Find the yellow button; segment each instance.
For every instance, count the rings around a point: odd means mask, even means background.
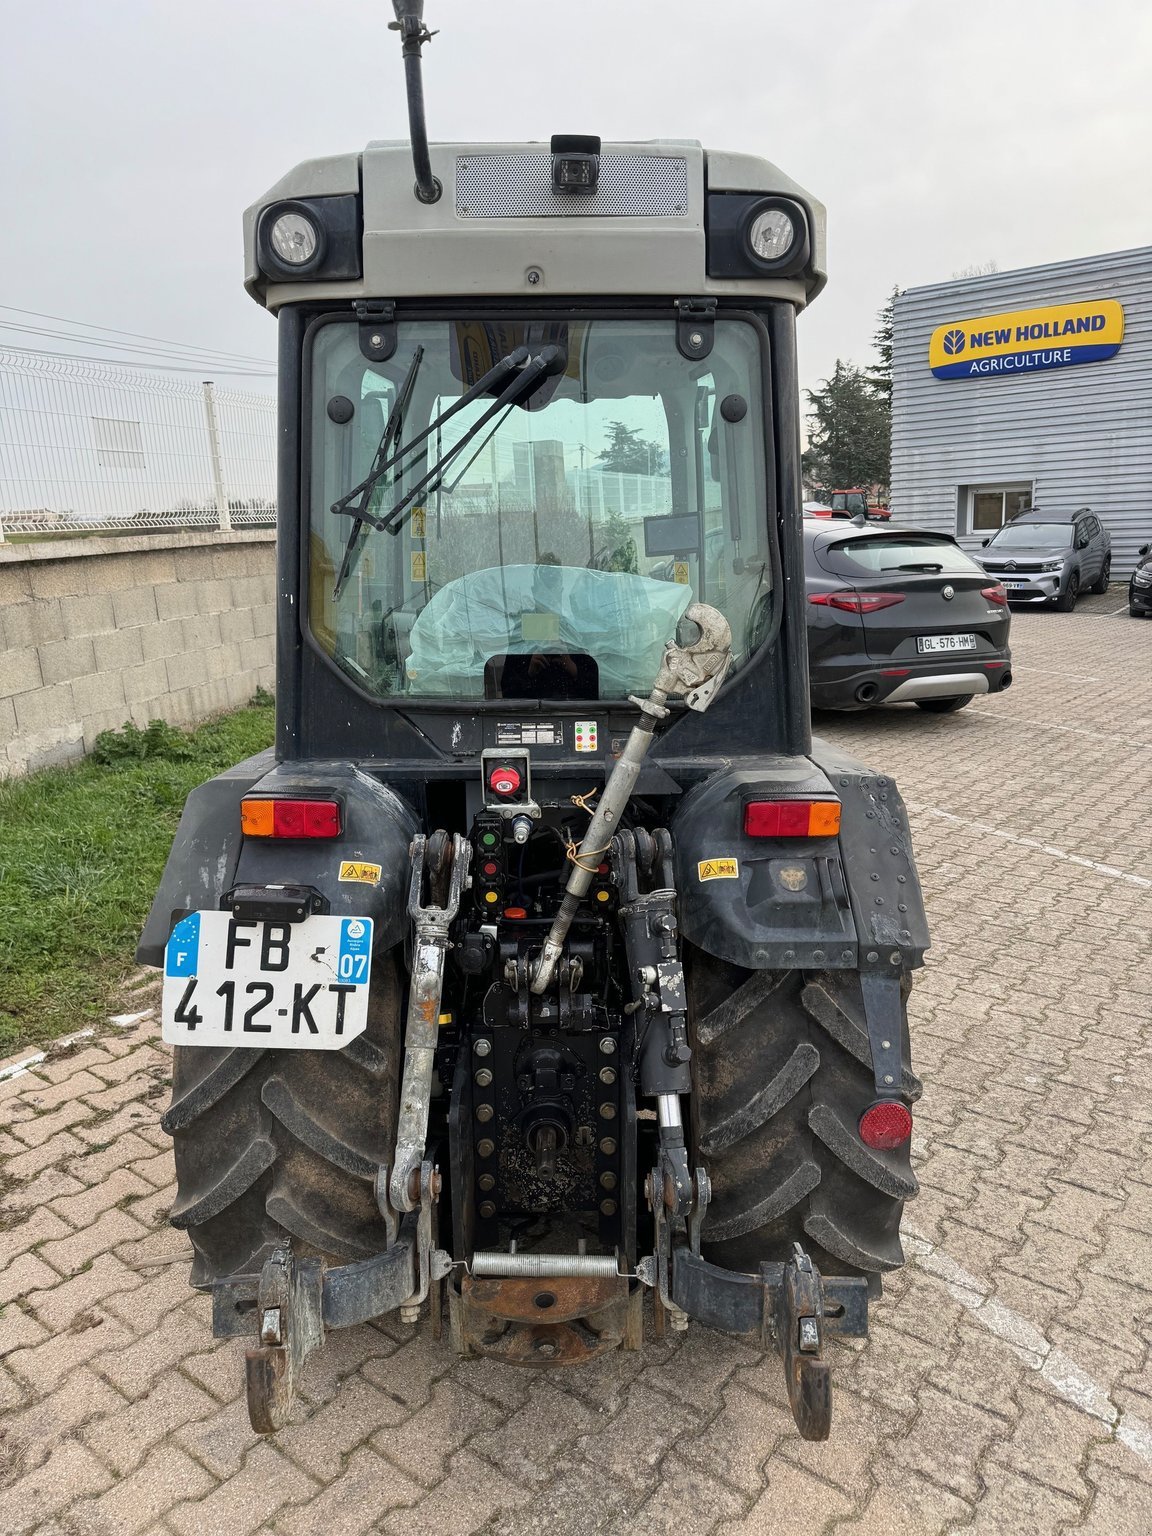
[[[490,904],[495,903],[498,899],[498,892],[491,890],[484,893],[484,901]]]
[[[607,902],[610,898],[610,892],[604,888],[596,892],[596,899],[601,902]]]

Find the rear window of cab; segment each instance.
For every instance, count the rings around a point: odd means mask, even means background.
[[[844,539],[830,544],[817,552],[818,562],[833,574],[849,577],[891,575],[907,572],[947,575],[984,575],[982,569],[950,539],[942,535],[922,534],[876,535]]]

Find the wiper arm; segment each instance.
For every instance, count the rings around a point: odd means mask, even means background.
[[[445,470],[484,429],[493,418],[532,394],[549,377],[565,367],[566,355],[559,347],[547,346],[511,380],[489,408],[481,415],[456,443],[436,460],[426,474],[380,519],[364,512],[362,519],[375,529],[399,533],[404,523],[398,521],[406,510],[420,498],[442,483]],[[434,431],[447,416],[454,414],[451,409],[430,426],[424,437]],[[332,509],[348,511],[337,504]],[[403,457],[407,450],[403,450],[399,456]]]
[[[371,493],[389,470],[406,458],[456,414],[484,393],[505,380],[511,374],[517,374],[530,355],[527,348],[519,347],[501,359],[443,412],[431,422],[428,428],[388,457],[386,449],[383,459],[378,455],[367,477],[332,504],[331,511],[335,514],[360,516],[360,510],[365,510]],[[360,508],[353,508],[352,503],[359,500]],[[372,519],[365,517],[364,521],[372,523]]]
[[[882,566],[881,571],[918,571],[938,573],[944,569],[941,563],[923,562],[921,563],[905,563],[892,566]]]
[[[397,389],[396,395],[373,459],[372,469],[362,486],[357,515],[345,547],[333,594],[334,599],[338,599],[355,566],[365,520],[359,514],[365,511],[378,477],[386,472],[383,466],[402,429],[404,416],[424,354],[424,347],[418,346],[415,350],[408,368]]]

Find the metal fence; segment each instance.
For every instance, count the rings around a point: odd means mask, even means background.
[[[216,388],[212,382],[71,358],[52,358],[0,348],[0,542],[6,534],[127,533],[176,528],[229,528],[269,525],[275,520],[275,400],[271,395]]]

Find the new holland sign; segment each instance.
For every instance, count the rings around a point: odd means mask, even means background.
[[[1119,351],[1124,335],[1124,312],[1120,302],[1108,299],[1057,305],[949,322],[934,330],[928,347],[931,372],[940,379],[976,378],[1064,367],[1109,359]]]

